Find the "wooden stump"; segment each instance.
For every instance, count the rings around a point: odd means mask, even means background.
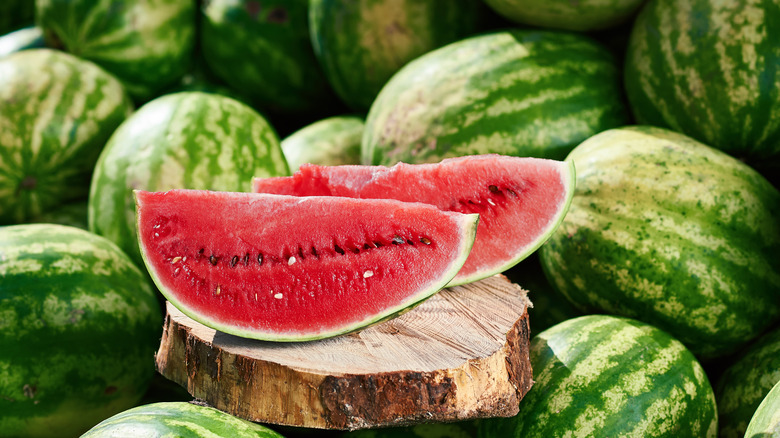
[[[526,292],[502,276],[498,275],[478,282],[443,290],[416,308],[400,316],[354,333],[324,340],[301,343],[274,343],[241,338],[210,329],[185,316],[169,303],[160,347],[156,357],[157,369],[164,376],[182,385],[194,396],[217,408],[239,417],[258,422],[314,428],[349,429],[411,424],[426,421],[452,421],[517,414],[519,402],[533,383],[528,349],[529,337]]]

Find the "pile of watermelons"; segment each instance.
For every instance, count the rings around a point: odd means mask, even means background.
[[[694,0],[267,0],[2,0],[0,12],[0,436],[28,437],[123,436],[253,436],[332,435],[321,431],[267,428],[188,401],[189,395],[154,372],[154,360],[162,322],[159,296],[146,272],[138,248],[132,190],[195,189],[250,192],[253,177],[287,176],[302,163],[391,165],[398,162],[431,163],[450,157],[491,153],[574,161],[577,176],[575,193],[562,224],[537,253],[505,272],[530,292],[531,354],[535,383],[516,417],[344,433],[357,436],[482,437],[635,436],[780,437],[780,10],[778,1]]]

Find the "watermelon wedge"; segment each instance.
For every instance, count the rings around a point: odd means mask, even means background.
[[[575,172],[573,163],[547,159],[487,154],[446,159],[434,164],[411,164],[399,163],[391,167],[360,165],[324,166],[304,164],[291,177],[254,178],[253,192],[303,196],[329,196],[378,199],[382,198],[431,204],[442,210],[466,213],[478,213],[480,217],[476,241],[465,264],[449,286],[472,282],[506,270],[527,257],[542,245],[562,221],[571,203],[575,184]]]
[[[146,267],[163,295],[185,314],[209,327],[242,337],[274,341],[302,341],[329,337],[356,330],[397,314],[419,303],[444,287],[457,273],[465,261],[475,239],[478,215],[442,211],[430,205],[381,199],[370,200],[332,197],[300,197],[264,194],[185,190],[151,192],[135,190],[139,244]]]

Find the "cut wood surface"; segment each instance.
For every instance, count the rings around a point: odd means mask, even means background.
[[[528,353],[529,336],[526,291],[498,275],[472,284],[445,289],[407,313],[354,333],[324,340],[299,343],[273,343],[242,338],[213,330],[190,319],[169,303],[160,347],[156,357],[158,371],[164,376],[182,385],[196,398],[236,416],[258,422],[314,428],[351,429],[412,424],[424,421],[452,421],[517,414],[519,401],[531,387],[532,376]]]

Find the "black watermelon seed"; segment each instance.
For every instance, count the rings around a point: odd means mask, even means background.
[[[235,267],[239,259],[240,258],[236,255],[235,257],[234,255],[230,262],[230,268]]]
[[[336,252],[344,256],[345,252],[342,248],[337,245],[335,245],[334,248]]]
[[[216,266],[218,262],[219,258],[214,255],[211,255],[209,258],[209,262],[214,266]]]

